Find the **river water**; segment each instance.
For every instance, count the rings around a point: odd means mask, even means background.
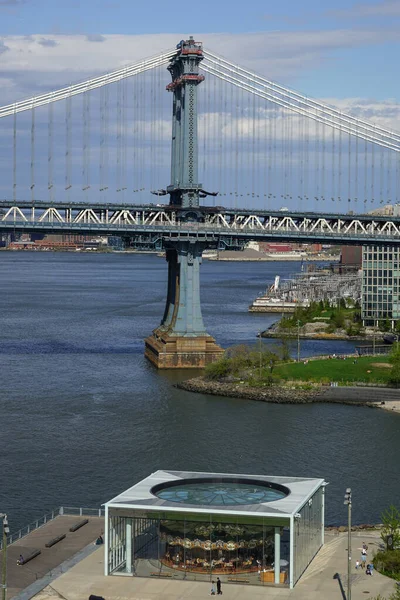
[[[342,497],[347,486],[353,487],[353,509],[355,523],[378,521],[382,509],[400,500],[400,415],[361,407],[334,405],[277,405],[187,393],[173,387],[173,383],[187,376],[187,372],[158,372],[143,357],[143,340],[160,321],[164,306],[167,273],[165,260],[153,255],[68,253],[0,252],[0,510],[8,513],[12,531],[59,505],[96,507],[157,469],[167,469],[319,477],[331,482],[327,490],[326,523],[342,523],[347,519]],[[297,263],[233,263],[204,261],[201,271],[203,315],[209,332],[225,347],[234,344],[256,342],[256,333],[274,321],[273,316],[248,314],[247,306],[279,274],[284,278],[300,268]],[[350,351],[352,344],[303,341],[302,355]]]

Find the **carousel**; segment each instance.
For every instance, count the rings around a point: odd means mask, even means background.
[[[223,523],[194,523],[166,520],[160,522],[160,534],[161,540],[165,545],[165,551],[161,560],[164,565],[174,569],[187,570],[203,573],[213,572],[213,574],[258,572],[273,562],[274,541],[272,528],[266,531],[256,525],[242,525]]]

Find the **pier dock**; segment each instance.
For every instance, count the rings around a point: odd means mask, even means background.
[[[61,575],[60,565],[74,556],[96,540],[100,533],[104,532],[104,517],[81,515],[60,515],[11,544],[7,548],[7,600],[9,600],[49,573],[58,568]],[[26,557],[35,550],[41,550],[40,554],[26,564],[18,567],[17,562],[20,556]],[[66,534],[65,538],[50,548],[46,548],[45,544],[62,534]],[[74,532],[68,530],[84,518],[89,522]],[[0,565],[2,562],[2,554],[0,550]]]

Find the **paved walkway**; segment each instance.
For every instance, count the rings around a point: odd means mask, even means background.
[[[210,583],[191,582],[116,576],[104,578],[103,571],[104,548],[100,547],[93,553],[49,585],[40,593],[35,596],[35,600],[87,600],[90,594],[101,595],[107,600],[171,600],[204,599],[210,595]],[[286,588],[237,585],[223,585],[224,598],[232,600],[246,600],[251,598],[273,600],[344,600],[347,587],[347,533],[326,535],[326,544],[293,591]],[[378,573],[368,577],[364,572],[353,569],[352,582],[352,600],[368,599],[380,594],[387,597],[394,589],[394,582]],[[380,538],[373,533],[358,535],[353,533],[353,564],[359,556],[363,540],[369,545],[369,558],[379,546]]]
[[[7,550],[7,575],[8,589],[7,598],[9,599],[45,575],[51,572],[95,540],[101,531],[104,531],[104,518],[96,517],[65,516],[58,517],[9,546]],[[25,565],[17,566],[17,561],[20,555],[26,556],[35,549],[41,550],[41,554]],[[67,534],[66,538],[51,548],[45,548],[45,543],[51,539],[63,533]],[[69,528],[84,518],[89,518],[89,523],[73,533],[69,533]],[[0,565],[2,560],[2,555],[0,551]]]

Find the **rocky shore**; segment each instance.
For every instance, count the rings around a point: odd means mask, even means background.
[[[175,384],[178,388],[191,392],[272,403],[293,404],[320,403],[334,403],[381,408],[400,413],[400,390],[378,387],[365,387],[360,395],[360,388],[356,386],[329,387],[318,384],[308,384],[303,387],[299,384],[287,385],[273,385],[269,387],[258,388],[246,386],[245,384],[214,381],[207,380],[203,377],[197,377]]]

